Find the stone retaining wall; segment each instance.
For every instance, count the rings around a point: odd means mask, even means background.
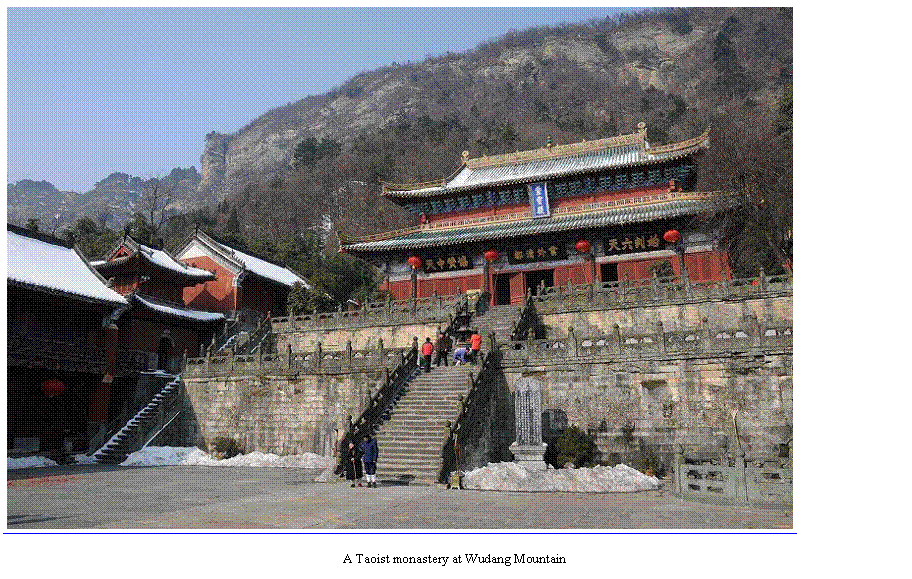
[[[223,436],[235,439],[248,453],[255,450],[283,455],[311,452],[323,455],[332,454],[339,430],[347,428],[349,415],[358,416],[370,390],[375,392],[385,380],[385,372],[380,370],[333,374],[308,372],[184,377],[189,407],[188,415],[195,418],[186,426],[197,443],[207,448],[214,437]]]

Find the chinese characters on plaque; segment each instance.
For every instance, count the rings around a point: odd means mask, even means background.
[[[457,254],[455,255],[443,255],[431,257],[425,257],[423,260],[423,270],[428,273],[469,269],[473,267],[471,257],[466,254]]]
[[[508,263],[512,265],[534,262],[547,261],[562,260],[567,258],[566,250],[563,244],[557,243],[543,243],[545,244],[522,246],[524,247],[515,247],[507,251]]]
[[[539,183],[532,183],[528,185],[531,209],[533,218],[550,217],[550,210],[548,197],[547,184],[543,182]]]
[[[661,246],[660,236],[656,233],[652,234],[636,235],[629,235],[606,238],[604,241],[604,249],[605,255],[638,252],[659,249]]]

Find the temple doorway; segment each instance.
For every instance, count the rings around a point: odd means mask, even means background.
[[[495,305],[503,305],[511,303],[510,282],[510,274],[501,274],[495,276]]]
[[[162,336],[159,341],[157,350],[158,364],[158,370],[162,370],[167,372],[170,371],[169,365],[172,346],[172,341],[170,337],[166,336]]]
[[[554,269],[547,269],[545,270],[541,270],[526,272],[525,275],[525,280],[526,288],[531,289],[532,295],[537,295],[541,292],[543,288],[550,288],[554,286]]]
[[[615,282],[619,281],[618,274],[618,268],[617,263],[603,263],[601,266],[601,282]]]

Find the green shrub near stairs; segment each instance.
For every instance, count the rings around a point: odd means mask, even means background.
[[[219,436],[212,439],[211,447],[214,451],[220,454],[226,459],[243,453],[243,448],[239,445],[237,441],[229,437]]]
[[[594,458],[596,446],[593,437],[575,425],[571,425],[561,436],[556,442],[554,452],[556,458],[554,466],[560,468],[567,463],[571,463],[577,467],[591,464]]]

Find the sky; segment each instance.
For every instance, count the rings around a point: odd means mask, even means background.
[[[246,9],[242,8],[8,8],[7,13],[7,182],[29,179],[49,181],[59,189],[85,192],[115,170],[142,177],[165,176],[173,167],[198,167],[207,132],[234,133],[267,110],[337,87],[355,74],[395,62],[417,62],[428,56],[469,50],[506,32],[562,22],[581,22],[633,9],[591,8],[435,8],[431,9],[331,8]]]

